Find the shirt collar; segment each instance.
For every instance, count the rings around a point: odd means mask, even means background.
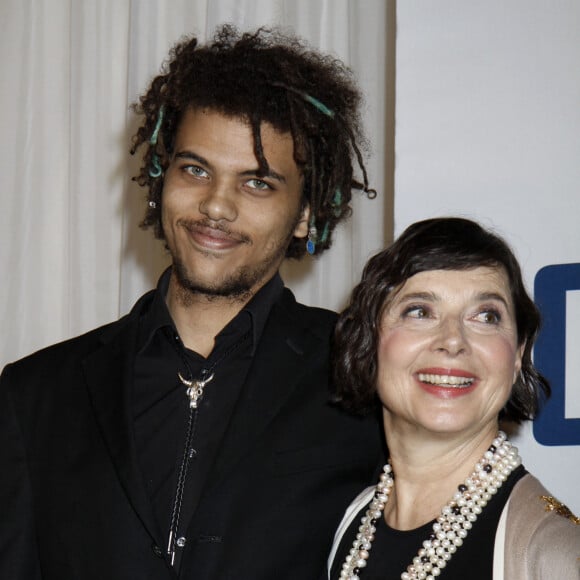
[[[253,338],[252,351],[252,355],[254,354],[264,329],[274,303],[279,299],[282,294],[284,288],[284,284],[279,274],[277,272],[274,277],[267,282],[254,296],[241,312],[248,312],[252,321],[252,332]]]
[[[251,353],[254,354],[262,334],[272,307],[282,294],[284,285],[280,276],[277,272],[252,298],[236,316],[220,332],[216,337],[216,342],[223,336],[231,333],[244,324],[243,319],[249,316],[251,328],[252,342]],[[159,331],[169,332],[172,337],[178,337],[177,330],[169,312],[165,299],[168,291],[172,267],[168,267],[160,277],[149,310],[142,316],[138,342],[138,351],[142,352],[151,342],[155,334]]]

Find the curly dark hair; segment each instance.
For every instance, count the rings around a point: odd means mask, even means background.
[[[302,40],[273,29],[264,28],[242,34],[229,24],[218,29],[210,42],[202,46],[195,37],[184,39],[173,47],[160,75],[153,79],[147,91],[132,108],[145,119],[133,138],[132,155],[144,144],[143,164],[134,181],[148,188],[148,207],[141,227],[153,226],[157,238],[164,239],[161,221],[161,200],[165,171],[168,167],[181,117],[188,108],[203,108],[247,121],[252,130],[256,157],[260,172],[268,173],[268,163],[262,151],[260,128],[265,121],[281,132],[292,134],[294,145],[294,159],[303,174],[304,182],[302,206],[309,205],[311,216],[310,227],[315,226],[318,234],[314,253],[319,253],[330,247],[335,226],[349,216],[352,189],[364,190],[370,198],[377,194],[370,189],[361,151],[366,147],[360,116],[361,95],[352,73],[341,61],[308,48]],[[287,249],[286,258],[301,258],[305,252],[304,241],[294,238]],[[353,161],[355,157],[362,174],[362,184],[353,178]]]
[[[376,408],[378,401],[376,394],[377,366],[377,350],[381,317],[406,281],[417,273],[434,270],[466,270],[482,267],[503,268],[507,275],[515,312],[516,323],[519,345],[525,344],[522,360],[522,367],[505,408],[500,412],[500,418],[518,423],[536,417],[542,399],[550,396],[550,385],[532,364],[532,349],[540,328],[540,312],[526,291],[517,259],[507,243],[500,237],[471,220],[453,217],[443,217],[420,221],[409,226],[393,244],[370,259],[365,267],[361,281],[352,292],[349,304],[339,317],[335,333],[333,349],[333,369],[338,398],[346,408],[362,413]]]

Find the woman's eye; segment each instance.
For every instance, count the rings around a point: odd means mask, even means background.
[[[428,318],[430,314],[429,310],[425,306],[415,305],[414,306],[410,306],[404,309],[403,313],[403,317],[419,319]]]
[[[265,191],[272,189],[270,185],[264,181],[260,179],[256,178],[247,180],[246,185],[252,189],[258,190]]]
[[[475,318],[478,321],[487,324],[497,325],[501,321],[501,317],[500,313],[494,310],[484,310],[476,315]]]

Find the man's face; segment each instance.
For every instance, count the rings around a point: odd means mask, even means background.
[[[261,137],[264,155],[268,162],[270,173],[259,176],[251,128],[243,119],[228,117],[209,109],[191,109],[184,114],[177,132],[173,156],[166,172],[162,197],[162,222],[165,238],[173,260],[174,276],[181,287],[189,293],[247,299],[276,273],[293,236],[304,238],[308,231],[308,208],[301,210],[302,176],[293,158],[293,141],[290,133],[280,133],[267,123],[262,124]]]

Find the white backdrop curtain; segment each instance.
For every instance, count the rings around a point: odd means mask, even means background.
[[[374,0],[0,0],[2,70],[0,92],[1,159],[0,180],[0,263],[2,267],[0,365],[41,347],[115,319],[126,312],[140,294],[152,287],[168,260],[159,242],[137,227],[144,209],[144,192],[130,182],[138,167],[127,151],[137,122],[129,107],[156,74],[170,47],[183,35],[196,34],[206,39],[220,23],[230,22],[245,30],[261,25],[279,25],[296,32],[314,46],[336,54],[354,69],[366,95],[365,118],[372,147],[368,165],[371,182],[381,193],[376,200],[356,199],[353,219],[340,230],[334,247],[322,258],[284,268],[284,278],[303,302],[337,309],[342,304],[366,260],[390,235],[390,198],[383,187],[393,179],[385,175],[386,115],[388,59],[389,30],[394,27],[387,12],[394,3]]]

